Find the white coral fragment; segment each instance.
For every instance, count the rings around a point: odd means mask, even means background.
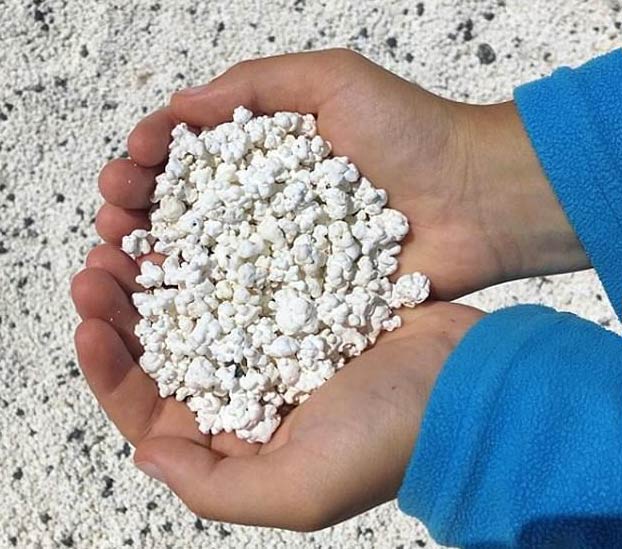
[[[365,351],[383,331],[397,329],[402,322],[393,309],[417,306],[429,295],[429,279],[418,272],[401,276],[394,285],[387,277],[398,269],[399,243],[409,231],[406,216],[387,207],[387,192],[374,187],[346,157],[330,157],[330,144],[318,135],[313,115],[284,112],[256,117],[245,107],[237,107],[231,121],[195,134],[183,123],[174,128],[167,166],[156,179],[150,231],[138,229],[122,239],[122,249],[134,258],[154,251],[167,256],[161,265],[143,260],[137,281],[146,291],[131,296],[141,318],[135,329],[144,349],[139,365],[157,382],[160,395],[184,400],[197,417],[198,426],[203,433],[235,432],[238,437],[253,442],[267,442],[282,420],[278,409],[284,404],[299,405],[349,360]]]

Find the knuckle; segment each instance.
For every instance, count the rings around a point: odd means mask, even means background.
[[[199,518],[211,520],[211,518],[204,507],[201,502],[192,498],[186,499],[181,499],[190,512]]]
[[[105,251],[107,247],[105,244],[100,244],[95,247],[88,252],[85,263],[87,267],[96,267],[100,265],[102,257],[102,255]]]
[[[319,510],[313,506],[303,505],[301,510],[302,516],[296,518],[292,526],[292,530],[299,532],[312,532],[320,530],[328,526],[329,523],[323,510]]]
[[[71,281],[71,295],[74,302],[83,302],[89,299],[91,294],[92,284],[91,282],[93,269],[85,268],[74,276]]]
[[[350,49],[343,47],[338,47],[327,50],[327,54],[331,57],[334,62],[341,65],[345,65],[355,63],[361,56],[357,53]]]
[[[228,73],[233,75],[241,73],[247,71],[253,64],[256,61],[251,59],[246,59],[238,62],[228,69]]]

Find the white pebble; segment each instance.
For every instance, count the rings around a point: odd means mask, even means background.
[[[164,173],[156,177],[150,230],[136,230],[122,239],[122,249],[134,258],[155,251],[167,256],[161,266],[144,260],[136,280],[146,290],[131,297],[142,318],[134,330],[145,350],[138,363],[157,382],[160,395],[184,400],[195,414],[200,431],[206,433],[232,432],[249,442],[267,442],[280,423],[280,405],[302,403],[348,361],[373,345],[381,332],[399,328],[402,320],[392,311],[402,306],[413,307],[428,298],[430,281],[419,272],[401,276],[394,285],[386,278],[398,268],[399,241],[408,233],[408,221],[402,213],[385,207],[388,193],[373,186],[346,157],[330,157],[331,145],[318,135],[313,115],[283,112],[255,118],[247,108],[237,107],[232,121],[194,135],[184,123],[173,129],[169,157]]]

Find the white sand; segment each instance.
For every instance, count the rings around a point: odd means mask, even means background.
[[[126,134],[143,114],[163,103],[173,89],[203,82],[241,58],[343,44],[359,50],[393,70],[445,96],[482,102],[508,98],[514,85],[545,74],[558,64],[576,64],[619,45],[621,15],[611,0],[526,1],[424,0],[424,15],[417,15],[416,2],[343,0],[334,2],[307,0],[269,2],[273,9],[261,11],[268,2],[214,0],[197,8],[193,2],[97,2],[93,0],[44,0],[36,4],[19,0],[0,0],[0,280],[5,284],[0,299],[0,463],[0,547],[159,548],[218,547],[411,548],[422,534],[417,522],[399,513],[392,504],[320,533],[304,535],[196,521],[168,492],[133,469],[128,447],[99,410],[76,367],[71,335],[77,322],[69,297],[69,277],[79,268],[88,249],[98,241],[91,224],[99,201],[95,177],[106,159],[123,153]],[[488,310],[518,302],[542,303],[578,313],[614,329],[619,327],[594,275],[588,273],[507,284],[468,299]],[[490,44],[497,55],[493,64],[481,65],[476,53],[481,43]],[[472,18],[472,40],[456,27]],[[398,40],[395,48],[387,46],[389,36]],[[485,12],[495,13],[489,22]]]

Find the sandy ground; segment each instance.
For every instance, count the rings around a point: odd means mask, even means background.
[[[3,284],[0,300],[0,461],[0,547],[158,548],[221,547],[403,548],[433,546],[420,525],[390,504],[333,528],[307,535],[227,525],[197,519],[160,486],[144,477],[132,467],[131,450],[98,409],[76,365],[71,336],[77,320],[69,299],[69,277],[80,268],[86,252],[98,241],[92,223],[99,200],[95,178],[105,160],[125,153],[125,136],[139,117],[163,103],[174,89],[207,80],[237,60],[274,53],[340,45],[357,49],[394,71],[448,97],[475,102],[488,102],[508,98],[514,85],[548,73],[559,64],[576,64],[619,45],[621,14],[616,2],[601,0],[394,1],[342,0],[234,1],[108,2],[89,0],[0,0],[0,279]],[[598,282],[592,272],[562,277],[542,278],[504,285],[467,299],[488,310],[519,302],[541,303],[576,312],[614,330],[620,329]],[[481,44],[489,44],[494,54],[480,60]]]

